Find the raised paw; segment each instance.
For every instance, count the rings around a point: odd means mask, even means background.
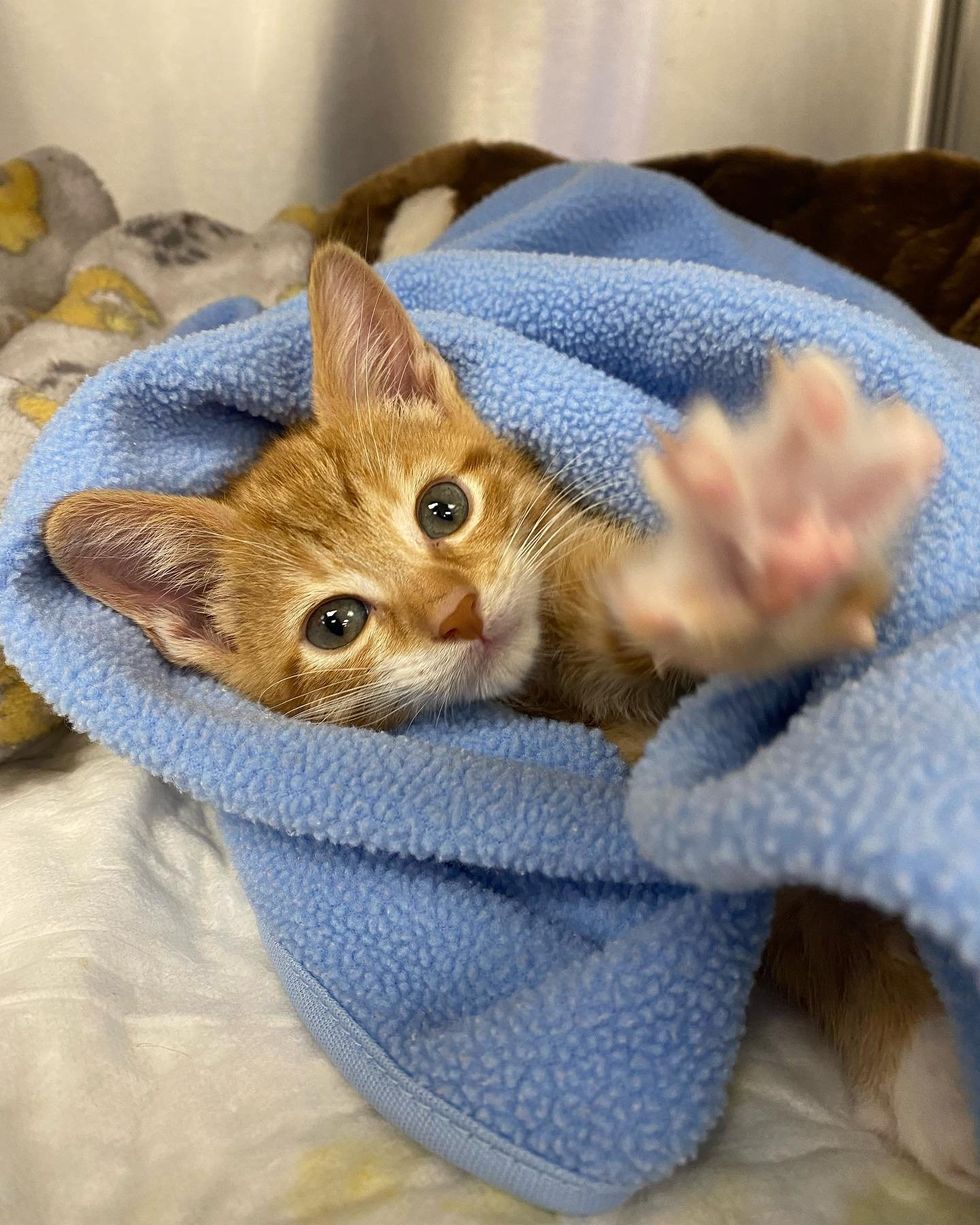
[[[646,485],[670,522],[659,540],[638,550],[610,577],[606,595],[612,612],[630,640],[650,650],[656,660],[702,674],[730,670],[760,670],[875,645],[874,617],[886,603],[890,587],[888,552],[897,532],[925,494],[941,463],[942,447],[933,427],[903,402],[891,401],[876,407],[865,402],[846,367],[821,353],[807,351],[791,363],[775,357],[761,410],[743,424],[733,424],[711,399],[695,404],[679,436],[660,435],[660,453],[648,452],[641,460]]]

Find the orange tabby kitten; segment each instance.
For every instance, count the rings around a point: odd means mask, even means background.
[[[696,408],[683,435],[646,462],[646,477],[673,528],[656,543],[565,496],[521,450],[490,432],[463,397],[447,364],[427,345],[379,277],[349,249],[333,245],[318,250],[311,273],[310,304],[314,362],[313,416],[269,443],[252,467],[212,498],[119,491],[80,492],[59,502],[46,521],[45,540],[54,563],[82,590],[134,620],[171,662],[205,671],[248,697],[289,715],[383,729],[425,711],[473,699],[505,698],[525,711],[599,725],[633,760],[690,677],[730,669],[761,669],[874,642],[872,617],[888,596],[881,545],[936,468],[939,447],[930,430],[902,404],[867,415],[845,373],[818,355],[776,366],[765,414],[737,434],[710,403]],[[901,925],[865,907],[804,890],[782,892],[765,965],[774,982],[811,1012],[838,1046],[871,1124],[893,1136],[939,1177],[971,1190],[980,1187],[977,1157],[949,1030],[929,979]],[[840,521],[799,509],[808,489],[822,491],[840,481],[849,455],[873,453],[885,459],[842,487]],[[857,501],[876,529],[859,550]]]

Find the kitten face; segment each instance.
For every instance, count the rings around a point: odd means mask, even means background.
[[[271,443],[253,466],[216,498],[190,498],[121,491],[94,491],[73,495],[54,507],[44,533],[52,559],[79,588],[135,620],[170,660],[208,672],[255,700],[290,715],[386,728],[428,709],[515,693],[533,666],[539,635],[539,549],[554,502],[552,490],[517,449],[492,435],[461,396],[449,367],[424,341],[378,276],[350,251],[336,245],[319,250],[311,274],[310,301],[314,362],[312,418]]]
[[[225,499],[238,515],[244,545],[230,544],[224,555],[225,585],[215,614],[223,630],[236,644],[235,681],[247,694],[289,714],[383,727],[427,709],[513,693],[531,670],[538,641],[538,581],[523,547],[549,499],[528,461],[493,437],[461,401],[454,413],[422,405],[394,416],[386,406],[365,407],[350,428],[337,429],[326,419],[279,439]],[[431,537],[432,515],[452,505],[423,495],[448,484],[462,491],[468,514],[445,535]]]

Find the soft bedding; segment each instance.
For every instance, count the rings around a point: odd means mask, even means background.
[[[210,809],[80,736],[66,736],[42,758],[4,765],[0,795],[0,1210],[4,1225],[544,1225],[572,1221],[517,1201],[425,1152],[380,1118],[332,1067],[309,1037],[277,983]],[[694,1164],[615,1211],[593,1218],[597,1225],[841,1225],[965,1225],[973,1208],[854,1124],[834,1056],[805,1020],[764,995],[753,1003],[725,1117]]]
[[[7,650],[29,680],[81,726],[223,810],[224,829],[283,980],[312,1031],[367,1097],[412,1135],[471,1171],[540,1204],[583,1213],[614,1204],[691,1156],[719,1113],[767,920],[764,894],[715,894],[804,879],[905,912],[930,960],[959,1030],[967,1071],[976,1074],[979,825],[971,782],[976,739],[978,543],[976,353],[943,340],[887,295],[801,251],[714,210],[699,194],[667,177],[612,167],[555,167],[520,180],[461,219],[433,253],[390,267],[391,282],[489,420],[580,481],[617,477],[608,502],[621,513],[643,513],[628,463],[648,417],[674,427],[690,393],[709,389],[736,413],[757,390],[769,348],[820,344],[852,360],[869,395],[901,394],[933,418],[948,448],[947,470],[911,541],[908,563],[876,657],[758,684],[708,684],[670,718],[630,779],[596,735],[485,710],[389,736],[288,723],[165,665],[133,629],[63,586],[47,566],[36,536],[41,513],[63,491],[105,483],[192,491],[210,488],[246,460],[273,423],[303,412],[310,371],[303,303],[130,359],[85,386],[40,443],[12,497],[1,550],[8,577],[0,617]],[[672,884],[658,868],[707,891]]]
[[[14,1224],[127,1220],[216,1222],[341,1221],[533,1221],[557,1218],[490,1189],[398,1137],[332,1070],[298,1025],[271,976],[208,809],[94,745],[68,737],[48,759],[4,766],[0,779],[0,1053],[0,1109],[7,1141],[0,1152],[0,1211]],[[724,1120],[693,1165],[599,1220],[631,1222],[773,1221],[964,1222],[976,1216],[969,1202],[939,1187],[851,1124],[833,1059],[801,1020],[764,998],[753,1005]],[[18,354],[72,367],[12,395],[0,425],[19,457],[36,428],[110,347],[115,354],[156,339],[191,307],[208,302],[217,287],[243,295],[215,306],[182,332],[258,312],[254,276],[230,231],[217,281],[210,271],[146,262],[145,276],[169,278],[166,319],[152,327],[128,310],[114,315],[104,286],[95,286],[90,308],[69,287],[64,311],[4,355],[16,375]],[[0,747],[48,726],[50,719],[0,658]],[[310,209],[290,209],[279,233],[289,257],[271,268],[275,296],[297,288],[287,273],[319,223]],[[55,305],[62,271],[91,221],[83,219],[75,237],[32,249],[59,252],[43,308]],[[150,260],[159,225],[108,231],[107,253],[127,244]],[[161,220],[186,242],[201,220],[186,214]],[[56,208],[41,200],[23,214],[61,225]],[[905,221],[902,240],[918,251],[930,238]],[[72,172],[93,182],[93,200],[102,188],[80,163]],[[137,333],[111,326],[115,318],[137,324]],[[108,335],[86,334],[90,315]],[[70,156],[52,150],[51,161],[71,165]],[[846,193],[835,208],[859,207]],[[910,313],[901,315],[914,333],[920,325]],[[17,254],[21,263],[33,253],[29,242]],[[69,361],[80,344],[87,363]]]
[[[224,316],[245,317],[304,289],[317,215],[309,206],[290,206],[250,235],[194,212],[156,213],[120,221],[112,199],[91,168],[76,156],[56,147],[35,150],[0,165],[0,506],[41,428],[89,375],[132,350],[162,341],[196,310],[222,298]],[[22,681],[0,650],[0,759],[49,732],[58,719]]]

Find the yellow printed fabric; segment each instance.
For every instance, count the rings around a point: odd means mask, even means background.
[[[15,402],[16,410],[26,417],[39,427],[45,425],[60,405],[56,400],[28,389],[16,393]]]
[[[49,320],[100,331],[121,333],[134,338],[139,337],[147,326],[158,327],[163,323],[159,312],[148,296],[124,274],[113,268],[104,266],[82,268],[71,277],[65,296],[43,317]]]
[[[0,248],[12,254],[21,254],[33,243],[47,233],[47,226],[40,210],[40,183],[37,171],[27,160],[15,159],[0,166]]]
[[[111,200],[94,174],[73,154],[51,149],[33,152],[0,166],[0,438],[0,506],[35,437],[86,378],[135,349],[165,341],[178,324],[220,299],[246,296],[266,308],[304,292],[320,214],[308,204],[292,204],[259,230],[247,233],[192,211],[149,214],[120,223]],[[58,720],[24,684],[8,662],[0,662],[0,761],[16,746],[44,735]]]
[[[320,221],[320,215],[315,208],[308,204],[299,203],[288,206],[276,214],[275,220],[290,222],[302,227],[315,237],[319,235]]]
[[[58,717],[38,696],[33,693],[0,652],[0,750],[8,750],[38,738],[53,729],[58,724]]]

